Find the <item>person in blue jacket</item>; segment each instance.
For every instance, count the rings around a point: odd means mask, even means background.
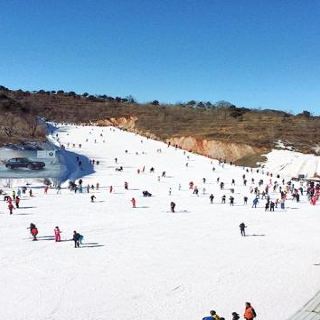
[[[210,312],[210,316],[205,317],[201,320],[221,320],[221,318],[217,315],[216,311],[212,310]]]

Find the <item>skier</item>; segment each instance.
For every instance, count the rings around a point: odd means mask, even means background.
[[[109,188],[109,193],[112,193],[113,189],[113,186],[111,184]]]
[[[12,202],[9,202],[8,207],[10,215],[13,213],[14,206],[13,206]]]
[[[100,185],[98,181],[96,184],[96,190],[99,190]]]
[[[265,205],[265,211],[268,211],[269,210],[269,206],[270,204],[268,200]]]
[[[125,190],[128,190],[128,182],[124,182],[124,186]]]
[[[244,318],[247,320],[252,320],[256,317],[256,313],[254,309],[249,302],[246,302],[245,307]]]
[[[210,316],[206,317],[205,317],[201,320],[221,320],[221,318],[217,315],[216,311],[212,310],[210,312]]]
[[[241,236],[246,236],[245,232],[245,228],[248,227],[242,222],[239,226],[241,234]]]
[[[96,199],[95,195],[91,195],[90,199],[91,197],[91,202],[94,202],[95,198]]]
[[[222,203],[225,204],[226,200],[226,195],[223,195],[222,198]]]
[[[234,204],[234,197],[232,196],[230,196],[229,199],[230,206],[233,206]]]
[[[33,195],[32,189],[30,189],[29,192],[29,196],[32,197]]]
[[[169,191],[169,195],[173,194],[172,193],[172,188],[170,186]]]
[[[19,196],[16,196],[15,202],[16,206],[16,208],[19,208],[20,198]]]
[[[275,205],[275,204],[272,200],[270,203],[270,211],[274,211]]]
[[[132,207],[135,208],[136,208],[136,199],[134,197],[131,199]]]
[[[73,236],[72,240],[73,238],[75,248],[79,248],[80,246],[80,241],[79,243],[80,239],[80,234],[75,231],[73,232]]]
[[[210,199],[210,203],[213,204],[214,196],[213,194],[210,194],[209,199]]]
[[[57,225],[54,230],[55,241],[58,242],[62,241],[61,240],[61,231]]]
[[[35,224],[31,223],[30,222],[30,227],[29,227],[31,235],[33,236],[33,241],[37,241],[37,238],[38,230]]]
[[[258,197],[256,197],[253,201],[253,203],[252,208],[256,208],[259,200],[258,201]]]
[[[170,203],[171,212],[174,213],[175,213],[175,208],[176,204],[173,202]]]
[[[232,312],[232,320],[239,320],[240,318],[239,314],[235,313],[237,312]]]
[[[244,204],[247,205],[248,197],[246,196],[244,196]]]

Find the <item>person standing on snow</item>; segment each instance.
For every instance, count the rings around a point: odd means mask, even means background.
[[[247,320],[252,320],[256,317],[256,313],[254,309],[249,302],[246,302],[245,307],[244,318]]]
[[[206,317],[205,317],[201,320],[221,320],[221,318],[217,315],[216,311],[212,310],[210,312],[210,316]]]
[[[237,312],[232,312],[232,320],[239,320],[240,318],[239,314],[235,313]]]
[[[245,228],[248,227],[242,222],[239,226],[241,234],[241,236],[246,236],[245,232]]]
[[[9,214],[12,215],[14,207],[12,203],[12,201],[8,203]]]
[[[256,208],[259,201],[259,200],[257,196],[253,201],[253,203],[252,208]]]
[[[209,199],[210,199],[210,203],[213,204],[214,196],[213,194],[210,194]]]
[[[35,224],[31,223],[30,222],[30,227],[27,229],[30,229],[30,232],[33,237],[33,241],[37,241],[37,238],[38,230]]]
[[[176,204],[172,201],[170,204],[170,208],[172,213],[175,213],[175,208]]]
[[[61,231],[57,225],[54,230],[55,241],[58,242],[62,241],[61,240]]]
[[[74,242],[74,246],[75,248],[79,248],[80,246],[80,234],[75,231],[73,233],[73,238],[72,238]]]
[[[96,199],[95,195],[91,195],[90,199],[91,197],[91,202],[94,202],[95,198]]]
[[[15,202],[16,206],[16,208],[19,208],[20,198],[19,196],[16,196]]]
[[[132,207],[135,208],[136,208],[136,199],[134,197],[131,199]]]

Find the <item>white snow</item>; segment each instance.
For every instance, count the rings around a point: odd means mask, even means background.
[[[267,159],[267,163],[263,165],[265,171],[278,172],[282,175],[286,177],[298,177],[299,173],[305,175],[305,177],[312,178],[315,174],[320,175],[320,157],[312,154],[304,154],[296,152],[285,150],[274,150],[266,155]]]
[[[112,128],[64,126],[59,133],[60,143],[81,143],[83,147],[70,149],[101,162],[95,166],[96,172],[83,178],[84,185],[100,183],[100,190],[94,192],[97,202],[91,203],[88,193],[76,194],[64,188],[59,195],[51,188],[46,196],[37,182],[33,183],[35,197],[23,196],[19,209],[9,216],[6,203],[0,203],[0,272],[1,314],[3,319],[18,320],[25,319],[58,320],[111,320],[120,319],[143,320],[187,320],[202,319],[212,309],[229,320],[233,311],[243,314],[245,301],[250,301],[258,314],[257,320],[285,320],[320,289],[320,269],[312,264],[320,261],[319,234],[320,213],[319,205],[311,206],[304,195],[299,203],[288,200],[285,210],[278,209],[273,213],[263,211],[264,200],[256,210],[251,207],[253,196],[249,191],[252,176],[256,181],[264,178],[264,186],[271,178],[265,174],[246,172],[243,168],[227,165],[221,166],[215,161],[168,147],[164,144]],[[268,157],[267,169],[280,172],[281,180],[286,175],[309,170],[304,157],[288,151],[273,151]],[[74,229],[84,235],[84,245],[79,249],[74,249],[72,240],[55,243],[52,239],[54,226],[61,227],[63,240],[70,240]],[[32,221],[39,228],[39,241],[32,241],[27,228]],[[232,177],[236,180],[234,208],[228,204]],[[242,221],[246,223],[248,237],[240,237],[239,225]],[[191,180],[199,187],[199,198],[188,189]],[[225,190],[220,191],[216,177],[225,182]],[[154,195],[150,198],[142,198],[142,190],[147,190]],[[170,200],[176,203],[176,213],[170,213]],[[133,196],[137,201],[137,208],[132,209],[130,201]],[[243,187],[242,174],[247,175],[248,185]],[[243,195],[249,195],[248,206],[243,205]],[[223,193],[227,195],[227,204],[220,204]],[[209,193],[215,194],[214,205],[209,202]],[[136,169],[144,167],[146,172],[138,174]],[[129,190],[124,190],[124,181],[129,182]],[[118,166],[123,166],[123,172],[114,171]],[[114,189],[113,194],[108,193],[110,184]],[[158,179],[165,170],[167,177]],[[151,167],[155,167],[155,173],[148,172]],[[318,168],[319,158],[313,158]],[[272,199],[278,198],[278,194],[271,194]]]

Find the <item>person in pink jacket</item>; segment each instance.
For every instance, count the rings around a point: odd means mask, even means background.
[[[55,240],[56,242],[60,242],[61,240],[61,231],[57,225],[54,230]]]

